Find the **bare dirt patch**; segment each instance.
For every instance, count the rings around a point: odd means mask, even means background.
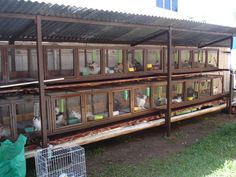
[[[236,122],[236,116],[229,116],[228,114],[218,113],[207,115],[190,119],[185,121],[177,122],[172,125],[172,130],[171,137],[167,138],[165,135],[165,127],[158,127],[123,136],[88,145],[84,146],[86,150],[86,159],[88,175],[90,171],[94,171],[105,168],[109,164],[117,164],[121,163],[130,164],[138,164],[146,160],[153,158],[159,159],[163,159],[169,156],[174,153],[179,152],[185,148],[185,147],[190,145],[205,137],[216,130],[218,127],[222,126],[227,123],[231,123]]]

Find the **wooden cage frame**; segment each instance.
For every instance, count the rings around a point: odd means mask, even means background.
[[[166,48],[162,47],[129,47],[131,48],[123,47],[115,47],[114,45],[110,47],[92,46],[86,47],[70,46],[66,46],[45,45],[43,48],[43,56],[45,72],[45,79],[51,79],[61,77],[65,79],[59,83],[66,83],[90,81],[100,80],[113,79],[128,78],[136,76],[148,76],[156,74],[160,74],[161,75],[166,74],[167,69],[166,64],[167,59],[165,54]],[[173,69],[173,73],[177,73],[202,72],[219,71],[223,71],[219,67],[219,49],[211,48],[205,49],[202,51],[206,51],[205,55],[205,61],[204,68],[198,67],[194,67],[193,62],[193,54],[197,49],[191,48],[176,47],[174,50],[178,51],[178,67],[175,69]],[[11,46],[7,45],[5,46],[0,46],[0,50],[3,52],[2,59],[2,71],[3,78],[0,82],[1,85],[5,85],[7,84],[25,82],[37,79],[37,76],[32,78],[26,77],[31,74],[25,71],[23,76],[26,76],[20,79],[9,79],[13,76],[19,75],[19,72],[14,72],[12,73],[9,71],[7,51],[11,49],[13,50],[18,49],[22,49],[27,50],[28,54],[28,68],[30,68],[31,56],[29,53],[31,49],[36,49],[36,47],[27,45],[21,45]],[[67,74],[67,72],[61,69],[57,71],[49,71],[47,61],[47,49],[59,49],[59,64],[61,68],[61,49],[73,49],[73,65],[73,69],[72,74]],[[100,49],[100,74],[92,75],[81,76],[79,69],[80,68],[79,63],[79,50],[84,50],[86,53],[86,49]],[[105,51],[111,49],[118,49],[122,50],[123,69],[123,73],[115,73],[111,74],[105,73],[105,68],[107,64],[107,55],[105,55]],[[142,50],[143,66],[143,71],[128,72],[127,50],[137,50]],[[156,49],[160,50],[160,69],[152,70],[148,70],[146,66],[147,64],[147,51],[150,49],[154,50]],[[190,55],[190,60],[191,66],[188,68],[183,67],[180,62],[181,58],[181,51],[189,49]],[[207,51],[217,51],[217,67],[207,67],[207,61],[208,63],[207,55]],[[12,55],[13,60],[14,62],[14,55]],[[200,49],[196,51],[199,53]],[[86,54],[85,52],[85,61],[86,59]],[[55,75],[57,72],[57,76]]]
[[[203,43],[198,43],[198,49],[228,40],[232,43],[234,34],[231,33],[226,30],[221,31],[216,29],[215,31],[205,30],[199,30],[192,28],[179,27],[174,25],[166,26],[152,24],[136,23],[116,21],[102,21],[90,19],[83,19],[78,17],[66,16],[60,16],[36,14],[32,14],[13,12],[12,13],[0,12],[0,17],[5,19],[28,20],[28,24],[21,29],[16,29],[17,33],[6,37],[2,36],[1,41],[9,41],[9,43],[14,45],[15,41],[35,41],[36,45],[38,68],[38,87],[33,88],[38,91],[40,106],[41,123],[42,127],[41,132],[41,139],[42,141],[41,146],[46,147],[49,135],[53,133],[47,130],[47,114],[51,114],[52,114],[52,110],[46,105],[47,97],[45,94],[45,89],[51,84],[45,84],[45,79],[47,75],[45,63],[45,48],[42,41],[49,42],[87,42],[89,41],[78,41],[78,35],[76,39],[66,38],[66,39],[61,36],[54,38],[44,38],[42,22],[55,22],[75,24],[83,24],[109,26],[118,27],[122,26],[122,27],[138,29],[151,29],[155,32],[135,41],[127,41],[130,46],[125,48],[131,48],[146,41],[149,41],[157,37],[166,35],[167,40],[159,40],[161,41],[153,44],[156,45],[158,44],[166,46],[166,50],[163,51],[163,61],[162,66],[167,66],[161,71],[157,72],[149,71],[129,73],[125,70],[124,74],[118,76],[118,75],[109,76],[107,75],[87,77],[86,78],[80,77],[65,78],[65,80],[57,83],[58,84],[62,84],[56,86],[60,87],[64,82],[73,83],[87,82],[94,81],[105,80],[109,83],[109,80],[118,80],[124,78],[128,79],[130,78],[135,79],[139,77],[145,77],[149,76],[158,77],[164,75],[167,83],[166,95],[167,99],[167,105],[164,111],[165,117],[165,124],[168,137],[171,131],[171,117],[172,110],[176,109],[176,105],[171,104],[172,99],[171,90],[174,83],[173,76],[180,74],[187,74],[191,73],[195,74],[199,74],[199,72],[225,71],[229,71],[228,69],[210,68],[207,65],[207,57],[205,63],[205,68],[197,69],[193,68],[189,69],[181,69],[180,62],[179,65],[178,70],[174,70],[171,65],[172,59],[172,52],[174,48],[173,39],[173,31],[195,33],[211,35],[217,39],[210,38],[202,44]],[[230,74],[230,94],[219,94],[206,99],[212,100],[227,97],[228,99],[228,107],[231,111],[232,103],[232,74]],[[32,26],[32,24],[36,24],[35,31],[33,38],[30,36],[27,38],[22,37],[25,30]],[[9,84],[9,77],[5,61],[3,61],[4,66],[3,73],[3,80],[1,84]],[[3,52],[3,56],[7,56],[7,50],[8,46],[0,46],[0,47]],[[14,88],[12,92],[25,91],[25,88]],[[98,42],[94,39],[88,42],[106,43],[102,40]],[[104,74],[104,62],[102,62],[102,74]],[[219,67],[219,51],[217,57],[217,64]],[[102,58],[104,58],[104,47],[102,47]],[[119,44],[119,42],[108,41],[112,44]],[[191,106],[188,102],[186,105],[180,105],[186,107]],[[188,40],[185,44],[182,40],[182,45],[184,44],[188,45]],[[75,74],[78,76],[80,72],[76,71]],[[46,113],[46,106],[50,110]],[[193,104],[199,103],[194,100]],[[124,67],[127,68],[126,61]],[[124,56],[126,56],[126,52],[124,52]],[[147,57],[145,53],[143,57]],[[111,97],[110,93],[109,97]]]
[[[146,115],[161,113],[165,112],[167,105],[155,106],[154,103],[154,88],[158,86],[167,86],[167,81],[160,81],[158,82],[150,82],[137,84],[133,84],[109,87],[98,87],[95,89],[86,89],[72,90],[70,91],[64,90],[68,93],[62,92],[64,91],[59,92],[55,91],[51,92],[47,92],[46,104],[47,108],[47,130],[49,136],[78,130],[82,130],[95,127],[101,125],[112,123],[119,121]],[[183,83],[183,101],[180,103],[172,104],[173,109],[194,105],[212,100],[218,99],[223,97],[228,94],[224,91],[223,84],[224,80],[222,75],[211,75],[207,76],[175,80],[172,83],[173,85],[179,83]],[[78,123],[59,127],[56,127],[55,116],[55,100],[70,98],[74,98],[79,96],[80,100],[80,106],[82,121]],[[108,109],[108,117],[100,120],[87,121],[86,115],[87,111],[86,100],[87,95],[95,94],[99,94],[103,93],[107,95]],[[190,101],[186,101],[186,91],[187,93],[186,84],[188,82],[200,82],[204,80],[210,80],[211,86],[210,85],[211,91],[209,97],[204,97],[198,96],[198,98],[194,100]],[[116,116],[113,116],[112,112],[113,111],[113,93],[126,90],[130,91],[129,98],[130,113],[125,114]],[[8,106],[10,110],[11,124],[11,131],[13,132],[13,136],[9,138],[16,138],[18,135],[17,130],[16,105],[25,103],[23,101],[29,101],[29,97],[30,97],[30,101],[39,101],[34,95],[30,96],[27,97],[22,99],[11,99],[0,102],[0,106],[4,105]],[[134,108],[135,99],[134,95],[134,91],[141,88],[141,89],[150,88],[150,108],[139,111],[135,111]],[[222,84],[222,92],[217,94],[218,95],[213,95],[213,79],[220,79]],[[37,133],[34,132],[33,137],[38,137]],[[26,134],[29,138],[31,136]],[[200,89],[200,84],[198,86]]]

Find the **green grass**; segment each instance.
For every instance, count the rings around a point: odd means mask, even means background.
[[[103,170],[97,171],[89,172],[89,176],[94,177],[154,177],[158,176],[165,177],[197,177],[208,176],[215,177],[217,176],[224,177],[236,176],[236,123],[230,125],[226,125],[220,128],[214,133],[192,145],[188,147],[183,151],[172,156],[166,159],[161,161],[157,159],[153,158],[153,160],[145,161],[141,164],[137,165],[121,164],[115,164],[108,165]]]
[[[89,158],[97,155],[102,154],[104,153],[104,149],[101,147],[96,147],[98,148],[94,148],[90,150],[86,150],[86,158]]]

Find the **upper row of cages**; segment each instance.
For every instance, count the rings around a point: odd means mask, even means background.
[[[139,116],[146,116],[152,113],[162,112],[166,110],[167,98],[167,83],[164,81],[154,82],[124,85],[117,86],[103,87],[80,90],[58,92],[52,91],[46,93],[47,122],[48,134],[50,135],[93,127],[99,125]],[[34,95],[23,95],[19,96],[2,98],[0,101],[0,138],[16,137],[21,133],[27,135],[25,136],[38,134],[41,129],[41,123],[39,107],[39,98]],[[224,94],[223,76],[210,76],[191,79],[179,80],[173,81],[171,95],[172,93],[172,106],[175,107],[187,106],[214,99],[219,98]]]
[[[62,78],[66,80],[71,80],[87,81],[91,80],[121,77],[154,73],[163,73],[167,72],[167,49],[164,47],[137,47],[133,48],[129,47],[88,47],[54,46],[44,46],[43,53],[45,75],[45,79]],[[37,52],[35,46],[23,46],[0,46],[0,84],[28,81],[34,80],[38,78]],[[173,49],[172,58],[172,62],[173,72],[186,72],[210,70],[219,68],[219,49],[176,48]]]

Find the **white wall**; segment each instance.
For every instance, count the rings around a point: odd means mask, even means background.
[[[231,62],[231,70],[232,68],[235,72],[236,70],[236,49],[232,49],[234,50],[231,50],[231,60],[230,58]]]
[[[220,48],[220,54],[219,59],[220,57],[219,64],[219,68],[222,69],[229,69],[230,63],[230,54],[226,52],[229,52],[229,49],[224,48]],[[224,75],[224,87],[225,91],[229,91],[229,86],[230,76],[228,71],[225,71],[221,73]]]

